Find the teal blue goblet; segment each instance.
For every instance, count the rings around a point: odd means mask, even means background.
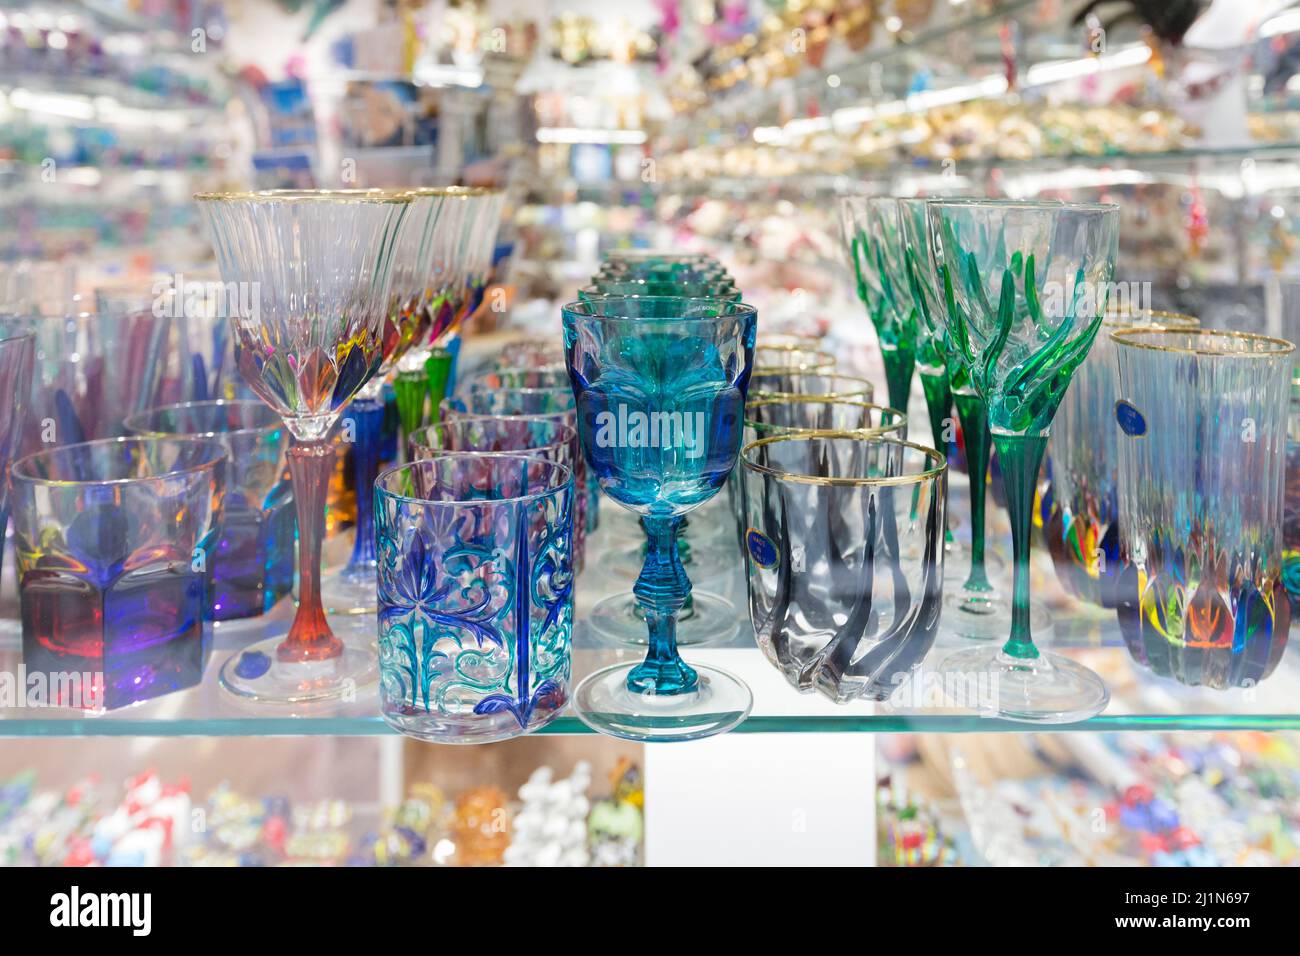
[[[677,650],[677,616],[690,595],[691,585],[676,543],[684,516],[716,495],[736,465],[743,432],[744,405],[752,367],[757,319],[753,306],[713,298],[609,297],[571,303],[563,308],[566,360],[577,407],[578,429],[586,459],[604,493],[642,518],[649,541],[645,561],[633,591],[644,612],[648,641],[646,660],[634,665],[619,664],[594,672],[578,686],[574,703],[581,719],[598,731],[629,739],[657,741],[693,739],[727,731],[745,719],[753,700],[744,682],[720,669],[687,665]]]

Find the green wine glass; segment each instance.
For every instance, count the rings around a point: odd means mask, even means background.
[[[848,197],[841,201],[841,220],[844,239],[854,274],[856,290],[876,331],[885,372],[889,405],[905,412],[909,404],[912,376],[916,364],[917,322],[914,311],[897,308],[898,298],[886,260],[886,244],[899,242],[897,203],[893,198]]]
[[[1012,527],[1014,572],[1010,634],[1003,646],[978,646],[948,655],[939,665],[945,687],[980,687],[990,692],[987,704],[998,716],[1028,722],[1061,723],[1086,719],[1103,711],[1110,696],[1100,676],[1066,656],[1041,651],[1034,643],[1030,610],[1030,542],[1034,492],[1051,424],[1074,371],[1086,357],[1105,315],[1117,256],[1119,211],[1116,205],[1002,200],[933,200],[928,207],[930,245],[943,294],[957,360],[983,402],[1002,469]]]

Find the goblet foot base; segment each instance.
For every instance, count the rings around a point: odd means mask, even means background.
[[[580,719],[597,732],[635,741],[666,742],[693,740],[725,733],[738,725],[748,716],[753,704],[752,694],[743,681],[725,671],[713,667],[692,665],[699,678],[695,691],[669,695],[633,692],[627,687],[628,674],[637,664],[618,664],[594,672],[580,683],[574,695],[574,707]]]
[[[534,713],[526,729],[522,728],[513,714],[503,712],[493,715],[470,714],[463,715],[435,715],[422,712],[407,714],[383,713],[383,718],[387,724],[405,736],[423,741],[444,744],[482,744],[511,739],[531,733],[551,723],[564,710],[561,706],[544,713]]]
[[[1000,646],[971,647],[949,654],[940,661],[936,670],[953,704],[979,710],[992,716],[1030,723],[1060,724],[1085,720],[1103,712],[1109,700],[1108,688],[1096,673],[1063,655],[1046,653],[1033,660],[1018,659],[1005,654]],[[957,699],[973,691],[978,700]]]
[[[677,646],[697,646],[730,640],[738,631],[738,610],[725,598],[703,591],[692,591],[690,610],[684,609],[677,617],[676,636]],[[643,647],[648,644],[648,633],[643,611],[630,591],[602,599],[594,605],[589,620],[591,627],[598,633],[620,644]]]
[[[231,655],[222,666],[219,677],[221,686],[228,692],[242,699],[273,704],[295,704],[351,697],[376,681],[378,675],[377,656],[367,641],[373,639],[372,626],[355,634],[337,634],[344,639],[342,655],[328,660],[298,663],[283,662],[277,659],[276,650],[286,640],[283,634],[251,644]]]
[[[1005,641],[1011,629],[1011,606],[1009,601],[995,592],[984,594],[958,589],[944,593],[939,642],[950,646],[971,641]],[[1045,607],[1035,602],[1030,603],[1030,626],[1035,637],[1048,637],[1053,630],[1052,617]]]
[[[324,578],[321,584],[322,605],[328,614],[347,616],[376,613],[378,605],[377,594],[376,563],[350,565]]]

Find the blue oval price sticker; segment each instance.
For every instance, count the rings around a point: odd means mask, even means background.
[[[1116,402],[1115,409],[1116,421],[1125,434],[1134,437],[1141,437],[1147,433],[1147,423],[1141,412],[1130,402],[1122,399]]]
[[[762,532],[752,527],[747,530],[745,539],[748,552],[753,561],[763,568],[772,568],[779,562],[779,555],[774,543]]]

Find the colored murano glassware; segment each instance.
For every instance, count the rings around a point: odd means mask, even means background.
[[[692,590],[676,543],[682,517],[717,494],[737,462],[743,427],[743,413],[758,319],[752,306],[713,299],[638,297],[571,303],[563,311],[567,360],[578,412],[578,427],[584,452],[605,494],[645,519],[651,545],[633,591],[645,615],[648,637],[647,659],[636,665],[617,664],[588,675],[575,692],[575,708],[584,721],[601,732],[636,740],[682,740],[725,732],[744,720],[753,698],[742,681],[720,669],[685,664],[676,646],[676,618]]]
[[[412,191],[409,209],[392,253],[389,301],[380,333],[381,362],[377,373],[359,389],[344,416],[351,424],[350,440],[356,497],[356,519],[352,552],[345,566],[326,577],[321,584],[322,602],[328,613],[369,614],[376,610],[376,558],[372,500],[374,480],[378,472],[385,412],[384,389],[388,377],[411,348],[433,335],[443,317],[431,304],[429,277],[435,273],[435,251],[445,193],[438,191]]]
[[[791,685],[802,692],[817,692],[839,704],[859,699],[884,700],[894,694],[930,650],[938,630],[942,601],[944,512],[946,500],[946,463],[939,452],[890,437],[859,432],[822,431],[772,436],[747,445],[743,452],[745,545],[751,618],[760,648]]]
[[[569,468],[528,455],[435,451],[430,457],[388,470],[376,482],[375,510],[379,536],[379,641],[381,714],[390,725],[411,737],[445,743],[482,743],[514,737],[543,727],[558,716],[569,700],[574,573],[571,564],[573,482]]]
[[[231,318],[238,368],[257,395],[281,416],[295,440],[288,452],[299,530],[299,605],[288,635],[257,642],[231,657],[221,668],[221,684],[238,697],[283,703],[296,703],[341,696],[374,679],[373,624],[368,618],[352,618],[345,642],[333,631],[321,601],[320,574],[325,502],[336,451],[329,434],[342,411],[384,362],[382,335],[389,314],[393,257],[412,197],[376,189],[203,194],[197,197],[206,216],[225,283],[250,283],[260,291],[256,310]]]
[[[462,325],[480,304],[490,268],[506,196],[501,191],[464,187],[417,189],[414,194],[439,196],[443,202],[438,224],[433,233],[432,261],[424,302],[429,315],[429,331],[398,363],[394,386],[403,437],[426,423],[447,392],[455,356],[454,343]],[[399,448],[404,449],[404,440],[399,442]]]
[[[1123,567],[1119,554],[1118,461],[1119,430],[1115,420],[1115,404],[1118,399],[1116,353],[1111,333],[1128,328],[1195,329],[1200,321],[1190,316],[1128,307],[1109,310],[1086,360],[1077,369],[1054,420],[1047,454],[1050,477],[1048,515],[1043,531],[1060,583],[1071,595],[1103,608],[1114,609],[1118,599],[1117,587]]]
[[[605,296],[655,295],[694,298],[711,298],[740,302],[741,294],[730,275],[713,259],[703,254],[649,253],[606,261],[591,285],[578,293],[582,300]],[[680,646],[725,642],[738,632],[738,611],[730,601],[718,594],[695,587],[677,617],[677,638]],[[645,613],[630,590],[598,600],[587,620],[594,631],[618,643],[642,647],[646,644]],[[688,571],[698,568],[716,569],[728,567],[734,560],[734,550],[717,547],[701,536],[689,539],[690,517],[684,517],[678,535],[679,554]],[[624,549],[609,555],[608,568],[616,576],[635,579],[642,567],[650,544],[648,530],[640,519],[644,540],[639,546]],[[608,270],[625,274],[664,268],[653,279],[629,278],[618,280],[601,277]],[[593,488],[593,502],[599,502],[599,488],[589,471],[589,483]],[[714,277],[710,279],[683,271],[697,269]]]
[[[1248,333],[1206,330],[1134,328],[1114,332],[1118,399],[1112,407],[1118,433],[1120,545],[1122,569],[1117,587],[1117,615],[1131,656],[1160,676],[1217,689],[1254,686],[1276,668],[1286,646],[1292,608],[1282,578],[1282,551],[1286,430],[1294,344]]]
[[[563,370],[554,368],[534,369],[500,369],[480,374],[470,379],[458,393],[443,400],[439,409],[443,421],[452,421],[465,416],[517,417],[551,420],[575,429],[577,425],[574,397]],[[573,553],[575,571],[580,572],[584,566],[588,518],[589,496],[582,495],[573,502],[575,519]],[[589,481],[587,465],[575,436],[573,451],[575,485],[584,488]]]
[[[284,478],[290,434],[277,413],[257,400],[230,401],[218,400],[166,406],[128,417],[124,425],[129,435],[147,438],[192,438],[220,444],[227,454],[225,508],[213,559],[212,616],[215,622],[261,615],[292,590],[296,525],[291,485]]]
[[[411,436],[410,449],[414,460],[429,458],[446,451],[489,452],[525,454],[563,465],[571,470],[575,456],[580,454],[576,430],[558,419],[523,416],[467,416],[453,418],[425,427]]]
[[[186,439],[119,438],[61,446],[14,462],[11,473],[15,549],[23,622],[23,661],[29,672],[47,674],[53,703],[86,709],[115,708],[199,684],[211,647],[210,597],[228,460],[220,444]]]
[[[979,646],[947,655],[938,666],[944,675],[966,680],[973,674],[987,678],[997,701],[991,709],[1005,718],[1034,722],[1067,722],[1089,718],[1104,709],[1110,696],[1102,679],[1065,655],[1043,652],[1033,643],[1029,563],[1034,495],[1052,420],[1075,369],[1083,362],[1105,316],[1118,246],[1118,207],[1110,204],[1072,204],[1045,202],[934,200],[928,206],[930,238],[956,356],[985,406],[993,443],[1001,463],[1012,527],[1014,572],[1010,634],[1003,646]]]
[[[20,446],[25,455],[59,445],[123,436],[123,421],[129,414],[189,397],[181,391],[173,356],[177,322],[168,314],[156,315],[144,309],[127,312],[77,314],[65,316],[11,317],[0,320],[6,335],[30,332],[34,337],[34,360],[30,406]]]

